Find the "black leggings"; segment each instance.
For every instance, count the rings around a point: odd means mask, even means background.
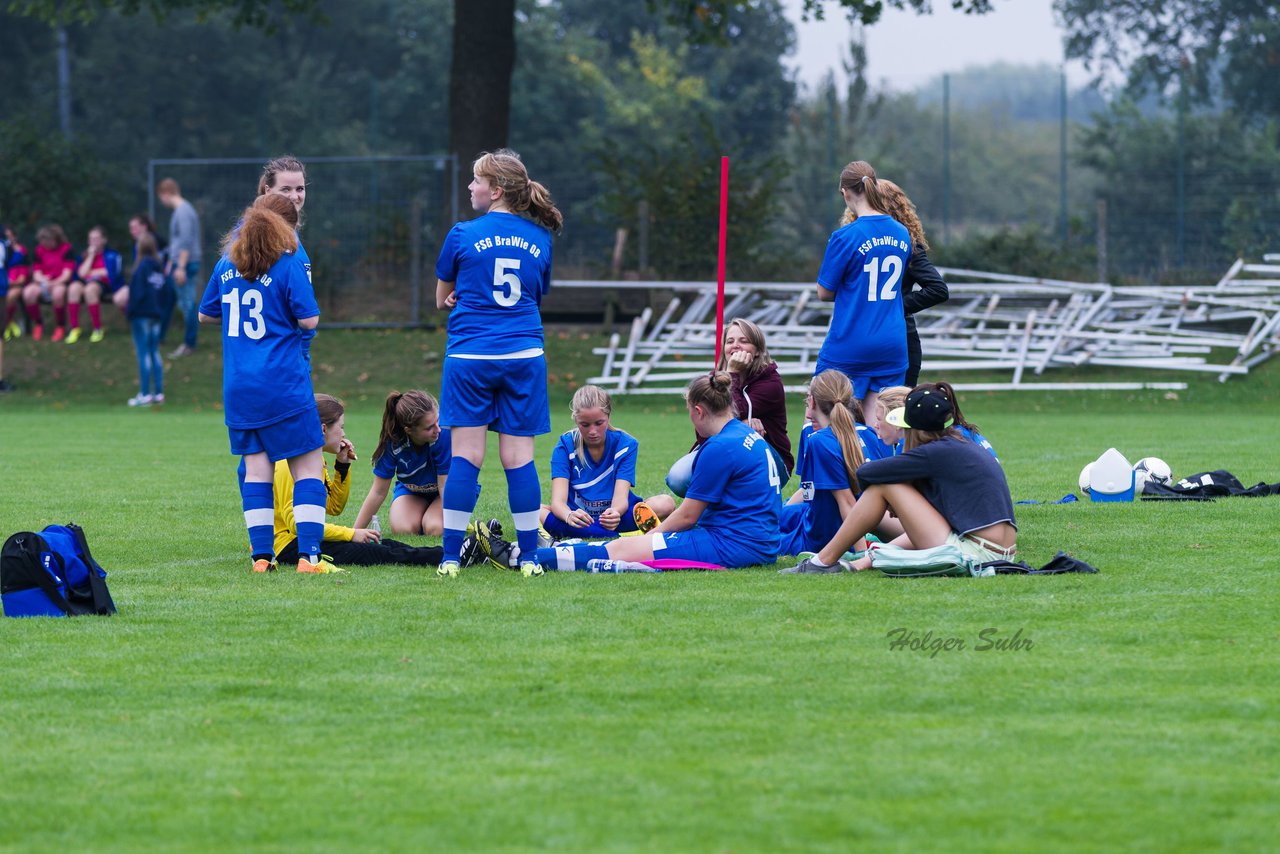
[[[358,543],[350,541],[324,541],[321,545],[322,553],[330,557],[337,566],[367,566],[396,564],[426,566],[438,565],[442,561],[443,551],[440,546],[415,547],[395,540],[383,540],[379,542]],[[282,564],[296,563],[299,558],[296,538],[277,554],[277,561]]]

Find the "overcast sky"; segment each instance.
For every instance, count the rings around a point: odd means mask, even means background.
[[[949,0],[933,0],[933,15],[887,9],[878,23],[867,29],[868,76],[873,85],[900,91],[910,90],[944,72],[957,72],[967,67],[1000,62],[1061,65],[1063,61],[1063,40],[1052,11],[1052,0],[995,0],[993,12],[983,16],[965,15],[952,9]],[[789,62],[799,70],[799,80],[812,88],[830,68],[838,75],[851,30],[837,1],[828,0],[826,21],[800,23],[801,0],[782,0],[797,30],[798,50]],[[1068,78],[1077,85],[1089,76],[1076,62],[1068,65]]]

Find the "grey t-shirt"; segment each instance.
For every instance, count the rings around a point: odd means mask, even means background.
[[[170,224],[170,244],[168,248],[169,257],[176,260],[184,249],[188,252],[188,263],[198,263],[202,260],[200,227],[198,215],[190,203],[183,199],[174,210]]]
[[[959,534],[966,534],[1002,522],[1016,525],[1010,491],[1002,467],[985,449],[961,437],[946,437],[919,446],[900,455],[868,462],[858,468],[856,474],[861,485],[914,482],[922,494]]]

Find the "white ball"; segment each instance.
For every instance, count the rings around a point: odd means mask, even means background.
[[[1144,457],[1132,466],[1135,473],[1135,487],[1140,491],[1147,481],[1151,481],[1165,485],[1172,483],[1172,472],[1170,466],[1160,458],[1154,457]]]
[[[1079,490],[1085,494],[1090,494],[1090,487],[1091,471],[1093,463],[1091,462],[1084,466],[1080,473],[1078,480]]]

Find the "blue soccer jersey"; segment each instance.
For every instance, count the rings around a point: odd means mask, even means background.
[[[539,308],[542,296],[549,290],[552,252],[550,231],[516,214],[492,211],[476,219],[455,224],[445,239],[436,266],[436,277],[442,281],[455,283],[457,301],[449,316],[446,355],[500,355],[543,347],[543,333]]]
[[[982,434],[961,425],[956,425],[955,428],[959,433],[974,443],[987,450],[996,461],[999,462],[998,457],[992,445]]]
[[[852,489],[839,440],[831,428],[811,432],[806,443],[806,453],[799,469],[800,487],[806,507],[801,529],[805,548],[810,550],[819,549],[828,542],[842,523],[839,505],[833,493],[840,489]]]
[[[876,460],[894,456],[901,452],[902,440],[894,445],[889,445],[882,441],[875,431],[866,425],[858,424],[858,436],[862,444],[866,460]]]
[[[452,459],[450,430],[442,428],[436,441],[427,445],[417,446],[407,440],[399,444],[388,444],[383,453],[373,464],[374,476],[389,480],[394,478],[398,484],[413,492],[431,492],[437,488],[439,477],[448,475]]]
[[[746,424],[735,419],[729,421],[723,429],[704,443],[693,464],[693,472],[686,498],[706,502],[707,506],[697,522],[697,527],[712,532],[721,546],[732,546],[754,553],[758,561],[771,562],[778,553],[781,478],[774,457],[763,438]]]
[[[582,509],[596,518],[611,507],[617,480],[623,480],[634,486],[636,478],[636,462],[639,444],[635,438],[621,430],[611,429],[607,432],[603,454],[599,462],[594,461],[584,445],[582,456],[578,455],[575,444],[578,432],[575,428],[561,435],[552,453],[551,464],[551,478],[563,478],[569,481],[568,505],[572,509]]]
[[[226,255],[216,264],[199,309],[201,314],[222,319],[225,423],[235,429],[253,429],[271,424],[315,406],[308,360],[304,356],[302,331],[297,322],[320,314],[312,286],[301,261],[294,254],[285,254],[257,281],[244,280]]]
[[[903,278],[912,249],[910,237],[905,227],[886,215],[863,216],[833,233],[827,246],[817,279],[819,285],[836,294],[831,326],[819,355],[815,374],[834,367],[851,376],[882,376],[905,371],[907,363],[906,330],[902,291]]]
[[[855,432],[864,460],[878,459],[884,456],[892,455],[888,448],[882,443],[872,429],[861,423],[855,423]],[[797,473],[801,471],[803,457],[807,452],[809,438],[818,430],[812,422],[806,422],[801,432],[796,459],[796,469]]]

